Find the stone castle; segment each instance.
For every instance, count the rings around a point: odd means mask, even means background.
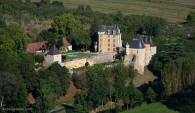
[[[103,52],[101,53],[108,52],[116,52],[117,50],[117,48],[122,47],[122,43],[120,30],[118,26],[119,25],[112,26],[108,26],[102,25],[99,30],[98,33],[98,42],[96,42],[95,47],[95,49],[99,52]]]
[[[138,73],[143,74],[144,74],[144,67],[150,64],[152,60],[156,54],[156,52],[157,46],[153,44],[152,39],[150,38],[145,38],[143,42],[142,38],[138,38],[140,39],[133,39],[130,45],[127,43],[125,48],[126,52],[126,57],[125,55],[124,63],[129,65],[130,64],[134,66],[134,68],[138,70]]]

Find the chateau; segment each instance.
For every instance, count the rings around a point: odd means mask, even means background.
[[[143,42],[142,38],[138,38],[140,39],[133,39],[130,45],[127,42],[126,47],[126,55],[124,61],[124,63],[129,65],[130,64],[134,66],[134,68],[138,70],[138,73],[143,74],[144,74],[144,67],[150,64],[152,60],[156,54],[156,49],[157,49],[156,45],[154,45],[151,38],[145,38]]]
[[[98,42],[96,42],[95,47],[95,49],[99,52],[103,52],[101,53],[108,52],[116,52],[116,51],[118,47],[122,47],[122,43],[120,30],[118,26],[119,25],[112,26],[108,26],[102,25],[99,30],[98,33]]]

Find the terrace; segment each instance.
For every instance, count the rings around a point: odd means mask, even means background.
[[[76,59],[86,58],[97,55],[93,53],[81,52],[69,52],[67,53],[62,55],[62,61],[65,62],[70,61]]]

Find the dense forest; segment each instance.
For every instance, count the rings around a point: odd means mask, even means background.
[[[168,105],[174,104],[179,106],[175,108],[180,110],[180,106],[179,102],[193,107],[195,88],[195,44],[195,23],[195,13],[191,12],[186,18],[186,23],[180,23],[176,24],[166,22],[166,20],[157,17],[130,15],[124,15],[119,11],[113,14],[107,14],[96,12],[89,6],[79,5],[78,8],[72,9],[65,8],[61,2],[55,1],[51,3],[49,0],[41,0],[40,2],[32,3],[28,0],[1,0],[0,3],[0,86],[0,109],[2,113],[10,112],[6,108],[33,108],[27,112],[26,110],[20,111],[15,110],[10,111],[16,113],[29,112],[36,113],[47,113],[54,107],[55,101],[58,97],[66,94],[71,81],[71,75],[66,67],[62,67],[56,63],[47,68],[43,68],[39,71],[35,71],[34,66],[36,62],[44,62],[42,57],[26,53],[27,43],[47,40],[51,45],[59,43],[54,40],[66,37],[73,46],[73,50],[85,49],[93,51],[93,45],[97,38],[97,34],[98,28],[102,25],[111,25],[118,24],[122,33],[123,46],[134,38],[142,36],[152,37],[158,49],[154,64],[148,67],[159,78],[157,84],[149,84],[145,87],[136,88],[132,82],[137,73],[132,67],[126,67],[120,63],[112,68],[108,68],[103,65],[99,65],[92,67],[85,66],[85,72],[81,74],[75,74],[72,78],[74,83],[77,88],[82,89],[81,93],[75,96],[75,109],[70,109],[68,113],[85,113],[95,109],[99,106],[102,106],[109,102],[119,103],[122,101],[123,104],[116,104],[114,111],[106,111],[109,112],[114,112],[118,113],[122,110],[141,105],[141,103],[145,101],[149,103],[156,101],[164,101]],[[48,21],[50,23],[49,27],[30,29],[33,25],[43,25],[44,21]],[[35,103],[31,103],[26,99],[30,94],[36,99]],[[183,107],[189,113],[193,113],[193,109],[189,107]],[[181,96],[185,98],[177,98]]]

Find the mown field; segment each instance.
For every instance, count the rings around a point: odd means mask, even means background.
[[[59,0],[57,1],[61,1],[64,3],[65,7],[69,7],[71,8],[76,7],[80,4],[86,4],[91,6],[94,10],[107,13],[112,13],[117,11],[120,10],[125,14],[147,15],[151,16],[155,16],[164,18],[172,22],[181,22],[185,21],[186,16],[190,11],[195,10],[195,0]]]
[[[122,112],[120,113],[179,113],[179,112],[172,110],[168,108],[164,105],[159,102],[160,103],[155,103],[147,105],[140,107],[139,107],[132,109]]]

